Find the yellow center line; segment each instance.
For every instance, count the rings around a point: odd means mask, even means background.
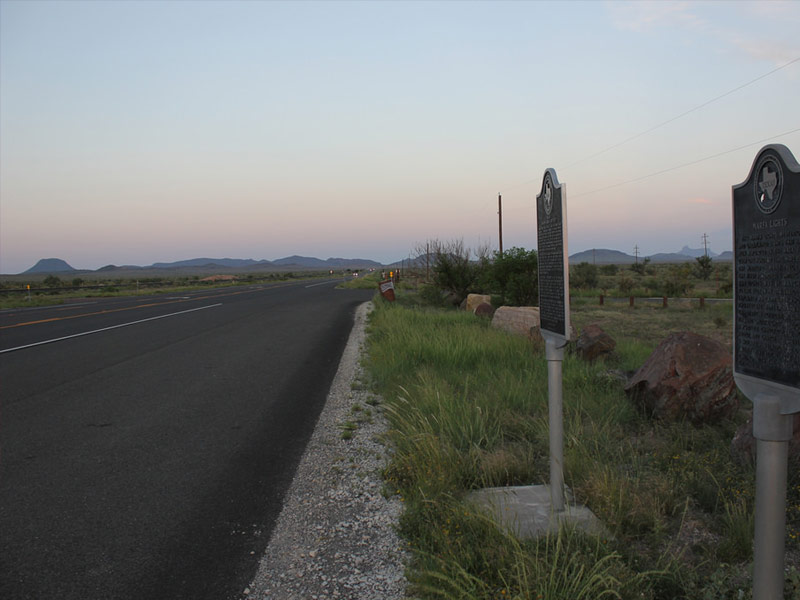
[[[156,302],[120,308],[103,310],[99,311],[74,315],[55,317],[25,322],[4,326],[0,326],[1,330],[46,323],[100,315],[151,307],[171,305],[172,304],[216,298],[257,292],[280,287],[285,287],[291,284],[286,284],[282,285],[277,285],[266,288],[252,289],[227,293],[213,294],[169,301],[165,302]]]

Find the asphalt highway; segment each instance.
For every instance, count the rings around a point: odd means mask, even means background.
[[[336,281],[230,288],[199,293],[89,301],[58,307],[0,312],[0,598],[123,599],[187,598],[218,600],[237,597],[254,573],[295,470],[319,414],[352,325],[355,306],[373,296],[370,290],[335,290]]]

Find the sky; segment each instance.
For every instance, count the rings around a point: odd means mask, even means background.
[[[744,181],[761,146],[781,142],[800,158],[800,2],[301,2],[33,1],[0,0],[0,273],[19,273],[43,258],[59,257],[79,269],[181,260],[197,257],[275,259],[295,254],[320,257],[366,258],[386,263],[411,256],[429,240],[463,240],[466,246],[498,248],[498,194],[502,194],[504,247],[536,248],[535,200],[546,168],[553,168],[566,188],[569,254],[599,247],[644,255],[702,247],[704,233],[715,253],[731,249],[731,186]]]

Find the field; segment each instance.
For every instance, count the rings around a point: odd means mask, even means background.
[[[546,363],[541,345],[491,329],[488,322],[458,311],[428,308],[414,292],[399,291],[398,302],[391,305],[376,297],[376,309],[371,316],[367,365],[374,390],[382,397],[390,420],[393,458],[385,473],[386,494],[400,494],[406,507],[399,527],[415,557],[408,573],[416,598],[506,599],[567,599],[583,598],[724,599],[751,598],[754,473],[753,464],[736,462],[729,448],[734,431],[747,419],[748,402],[743,397],[741,410],[733,419],[711,426],[651,421],[626,398],[619,373],[636,370],[662,338],[672,331],[691,330],[731,345],[731,302],[698,308],[698,302],[662,304],[606,303],[600,307],[596,297],[574,298],[571,318],[578,329],[589,323],[598,323],[618,341],[614,357],[588,365],[568,351],[564,364],[565,479],[578,501],[588,506],[607,526],[610,535],[598,539],[567,528],[548,538],[533,541],[517,539],[464,499],[469,490],[494,486],[546,483],[549,477]],[[800,597],[800,472],[790,468],[787,523],[787,599]]]
[[[0,309],[54,305],[73,302],[88,298],[161,294],[234,286],[259,285],[294,280],[300,280],[331,277],[328,273],[309,271],[258,273],[225,273],[229,278],[215,278],[204,272],[197,274],[193,268],[168,273],[153,271],[134,276],[128,271],[125,276],[110,276],[95,272],[64,275],[63,278],[55,275],[26,275],[4,276],[0,280]]]

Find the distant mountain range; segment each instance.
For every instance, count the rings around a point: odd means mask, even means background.
[[[244,271],[305,269],[312,270],[381,268],[381,263],[366,259],[329,258],[325,260],[312,257],[294,255],[272,261],[264,260],[224,258],[200,258],[171,262],[158,262],[148,266],[125,265],[121,266],[109,265],[99,268],[96,272],[148,271],[171,270],[191,270],[196,272],[225,271],[233,270]],[[652,263],[673,263],[691,261],[705,253],[705,249],[694,249],[684,246],[679,253],[659,253],[646,257],[642,256],[636,257],[617,250],[605,249],[593,249],[570,255],[569,260],[574,264],[585,262],[595,264],[630,264],[648,257]],[[86,273],[93,271],[75,269],[64,260],[56,258],[40,259],[33,267],[21,274],[37,274]],[[408,266],[413,263],[417,267],[425,265],[425,259],[422,255],[416,259],[400,261],[385,266],[393,267]],[[718,254],[709,250],[708,255],[718,262],[732,261],[732,252],[728,251]],[[430,265],[434,262],[431,256]]]
[[[186,269],[195,271],[260,270],[317,269],[315,270],[380,268],[380,263],[366,259],[329,258],[325,260],[312,257],[292,256],[272,261],[264,260],[221,258],[200,258],[171,262],[158,262],[148,266],[124,265],[107,265],[96,270],[98,272],[173,270]],[[40,260],[31,268],[21,274],[40,274],[85,273],[93,271],[75,269],[64,260],[56,258],[48,258]]]
[[[573,254],[569,256],[570,263],[578,263],[585,262],[593,264],[631,264],[649,258],[651,263],[680,263],[693,260],[697,257],[704,255],[705,249],[693,249],[685,246],[679,253],[658,253],[653,255],[636,257],[616,250],[602,249],[593,249]],[[708,255],[714,260],[720,262],[726,262],[734,260],[731,250],[718,254],[709,250]]]

